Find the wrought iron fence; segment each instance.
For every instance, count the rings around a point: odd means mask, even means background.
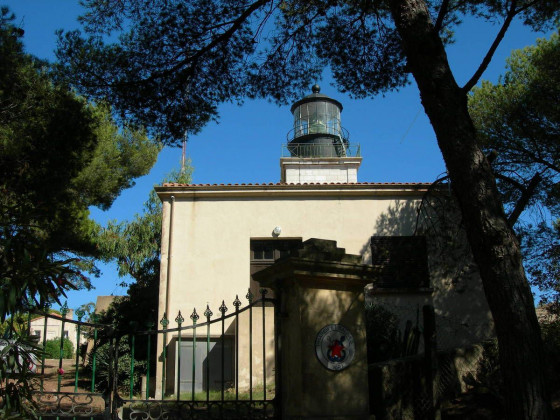
[[[304,121],[300,120],[301,123],[287,133],[287,141],[290,142],[300,137],[311,135],[325,134],[338,137],[339,138],[346,143],[348,143],[350,135],[347,129],[341,127],[338,121],[325,124],[309,124],[309,121]]]
[[[360,145],[355,143],[351,144],[346,143],[342,143],[338,141],[334,141],[330,143],[290,143],[282,145],[281,157],[294,157],[298,158],[317,157],[331,158],[342,157],[360,157],[361,155]]]
[[[43,420],[54,418],[145,419],[201,418],[206,419],[241,418],[276,418],[278,399],[276,392],[278,385],[276,358],[277,352],[274,328],[269,327],[277,321],[275,299],[266,297],[267,291],[262,289],[257,300],[250,291],[246,294],[247,305],[241,309],[242,303],[238,296],[232,303],[235,309],[230,314],[224,300],[218,309],[219,315],[213,319],[213,313],[208,304],[203,313],[206,322],[199,322],[200,316],[195,308],[190,316],[190,325],[186,325],[180,310],[175,318],[176,327],[172,328],[166,313],[160,321],[161,328],[157,329],[153,323],[146,325],[146,330],[138,330],[138,323],[126,332],[115,331],[111,326],[80,321],[83,314],[78,314],[78,321],[65,319],[64,309],[61,317],[44,313],[45,319],[52,318],[61,321],[60,346],[56,392],[45,388],[45,355],[42,356],[38,387],[32,395]],[[69,390],[68,375],[63,385],[63,342],[66,323],[74,323],[77,327],[77,343],[81,342],[83,330],[87,330],[91,349],[89,353],[88,379],[91,383],[86,390],[79,372],[84,372],[77,353],[74,364],[73,392]],[[137,378],[140,372],[144,378],[145,386],[139,390]],[[153,367],[158,365],[161,377],[154,377]],[[47,321],[44,323],[43,346],[46,342]],[[154,391],[154,379],[158,380],[159,394]],[[128,363],[127,373],[123,374],[123,363]],[[241,379],[243,368],[247,371],[242,384]],[[103,365],[100,371],[99,360],[101,354]],[[138,371],[139,364],[143,364],[142,371]],[[255,327],[260,329],[256,338]],[[98,389],[103,382],[104,390]],[[218,377],[214,383],[209,379]]]
[[[33,403],[40,419],[45,420],[53,418],[65,418],[69,417],[76,418],[85,417],[93,419],[110,418],[110,404],[111,396],[107,393],[96,391],[96,355],[94,351],[91,357],[93,363],[89,390],[79,386],[80,356],[79,348],[83,337],[84,328],[89,331],[93,340],[97,342],[99,329],[107,329],[106,325],[96,323],[96,314],[92,315],[94,322],[82,322],[84,311],[76,311],[78,321],[66,319],[68,308],[65,303],[61,309],[61,316],[46,312],[36,312],[44,317],[42,340],[42,348],[40,366],[35,370],[38,375],[35,388],[32,392]],[[47,338],[48,319],[56,320],[60,322],[58,367],[55,372],[56,382],[56,391],[45,389],[46,348]],[[64,356],[64,341],[67,337],[65,333],[66,324],[76,324],[76,351],[73,368],[75,369],[73,381],[73,391],[62,389],[62,383],[64,372],[63,364]],[[70,385],[66,384],[65,389]]]

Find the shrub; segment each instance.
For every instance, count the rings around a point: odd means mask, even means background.
[[[499,349],[497,340],[495,339],[483,343],[483,354],[476,371],[476,375],[469,374],[464,378],[466,383],[472,387],[476,392],[488,394],[492,396],[501,404],[503,404],[503,395],[504,385],[500,369],[499,356]]]
[[[92,358],[94,351],[96,355],[96,380],[95,387],[98,392],[104,392],[109,390],[110,378],[113,378],[113,372],[115,360],[113,350],[109,343],[100,343],[95,346],[93,352],[88,353],[89,362],[85,369],[85,372],[91,372],[92,364]],[[128,395],[130,384],[130,374],[131,352],[128,336],[124,336],[119,341],[117,371],[116,373],[119,390],[123,395]],[[134,393],[139,393],[141,389],[141,377],[146,373],[147,367],[146,361],[135,359],[134,372]]]
[[[10,378],[10,380],[0,381],[0,418],[5,419],[19,419],[36,418],[33,414],[33,406],[28,402],[32,400],[32,382],[34,366],[39,357],[34,343],[30,341],[28,336],[19,336],[15,331],[15,339],[4,339],[0,340],[0,376],[3,378]]]
[[[45,352],[47,358],[55,359],[59,359],[60,355],[60,338],[54,338],[56,339],[47,340],[45,344]],[[67,338],[63,338],[63,346],[62,359],[69,359],[73,358],[74,352],[74,348],[72,342]]]
[[[386,308],[380,305],[367,304],[365,313],[366,323],[368,362],[373,363],[406,356],[414,355],[418,353],[420,338],[420,330],[417,325],[414,327],[411,321],[407,321],[404,332],[400,330],[400,321],[398,317]]]

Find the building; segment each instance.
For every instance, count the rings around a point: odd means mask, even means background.
[[[430,201],[431,185],[424,183],[379,183],[358,181],[358,170],[363,161],[357,145],[350,144],[340,118],[342,104],[320,93],[319,87],[314,85],[312,94],[295,103],[291,108],[294,124],[280,161],[280,182],[276,184],[245,184],[209,185],[165,184],[155,189],[163,203],[163,213],[159,316],[167,315],[173,328],[176,313],[190,314],[194,307],[201,313],[207,305],[216,313],[219,306],[244,296],[249,288],[256,294],[258,289],[252,278],[253,274],[269,266],[310,238],[332,240],[349,254],[360,255],[363,263],[380,267],[381,274],[368,289],[366,299],[371,304],[385,306],[404,321],[417,319],[418,308],[428,303],[435,307],[441,347],[451,347],[479,341],[492,336],[492,320],[477,272],[464,238],[453,221],[438,232],[431,231],[429,227],[435,219],[438,206],[453,206],[447,187],[436,188],[437,198]],[[177,367],[171,362],[166,365],[166,392],[177,391]],[[171,333],[164,342],[171,361],[177,355],[177,338]],[[273,320],[267,315],[266,344],[273,353]],[[192,349],[192,339],[184,335],[182,343],[187,360]],[[219,346],[221,332],[215,327],[211,333],[213,346]],[[228,338],[234,335],[234,326],[231,321],[226,327]],[[197,364],[204,365],[206,356],[197,353]],[[238,376],[246,378],[246,366],[241,364]],[[164,343],[160,336],[157,353],[162,354]],[[230,359],[231,345],[226,341],[226,358]],[[157,376],[161,379],[163,366],[159,362]],[[270,361],[266,365],[271,374],[274,367]],[[185,386],[192,384],[187,377]],[[451,207],[448,214],[456,214]],[[248,345],[242,344],[240,352]]]
[[[94,313],[99,315],[103,312],[107,311],[112,303],[117,299],[122,297],[123,296],[105,295],[101,295],[96,297],[95,309]]]
[[[38,337],[38,343],[42,343],[45,331],[45,319],[47,319],[46,326],[46,340],[59,339],[61,336],[61,332],[64,337],[69,339],[72,343],[74,350],[77,348],[76,324],[67,322],[64,323],[64,330],[62,330],[62,320],[43,316],[39,316],[32,319],[30,323],[30,334],[35,337]],[[65,317],[68,321],[73,319],[73,310],[69,308]]]

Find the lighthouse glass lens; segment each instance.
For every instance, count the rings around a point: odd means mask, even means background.
[[[335,104],[325,101],[317,101],[304,103],[297,107],[294,111],[294,137],[298,137],[310,134],[327,134],[340,135],[340,110]]]

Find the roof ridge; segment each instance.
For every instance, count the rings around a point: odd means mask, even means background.
[[[402,185],[430,185],[433,183],[427,182],[331,182],[327,183],[323,182],[314,182],[292,183],[281,182],[277,183],[225,183],[216,183],[212,184],[206,183],[200,183],[196,184],[192,183],[171,183],[164,183],[160,186],[167,187],[212,187],[223,186],[228,187],[251,186],[255,187],[264,186],[294,186],[325,185]]]

